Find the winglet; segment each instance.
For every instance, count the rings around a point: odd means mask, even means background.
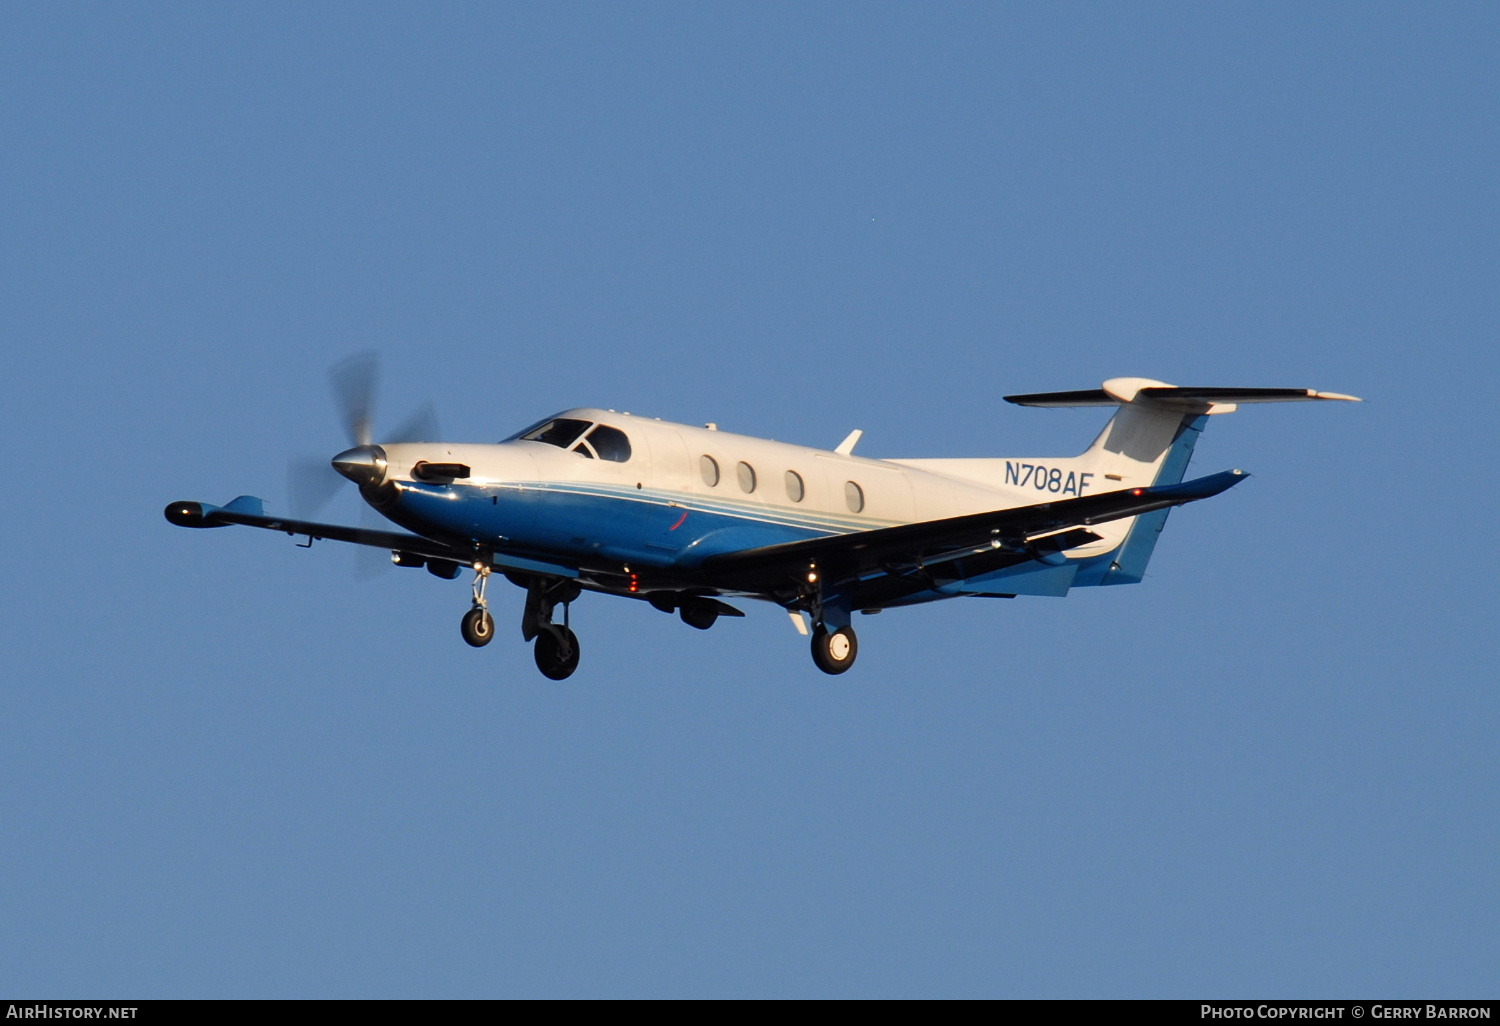
[[[863,433],[861,429],[855,429],[835,448],[834,452],[841,455],[851,455],[855,446],[861,438]]]
[[[225,511],[256,516],[265,516],[264,501],[257,497],[248,495],[240,495],[222,507]]]

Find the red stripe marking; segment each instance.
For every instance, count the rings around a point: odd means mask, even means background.
[[[686,520],[688,516],[688,512],[685,511],[677,521],[672,526],[669,530],[674,531],[678,529]]]

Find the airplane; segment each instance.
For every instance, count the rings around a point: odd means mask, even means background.
[[[1010,403],[1039,408],[1100,407],[1115,410],[1097,439],[1078,457],[878,459],[854,455],[861,430],[826,450],[595,408],[574,408],[546,418],[495,444],[465,444],[398,438],[376,444],[370,423],[374,358],[362,354],[334,378],[361,382],[341,396],[352,446],[331,458],[331,470],[357,485],[364,502],[404,531],[343,526],[267,514],[262,500],[245,494],[221,506],[193,501],[172,502],[164,511],[171,524],[194,528],[251,525],[313,540],[327,539],[390,550],[392,562],[450,580],[472,571],[471,606],[461,619],[461,637],[473,647],[486,646],[495,635],[486,586],[496,573],[526,592],[520,626],[541,673],[554,681],[568,678],[579,665],[580,645],[570,625],[570,606],[584,591],[641,600],[699,630],[744,613],[728,600],[761,600],[782,607],[810,643],[814,664],[828,675],[848,671],[859,653],[852,615],[960,597],[1064,596],[1073,588],[1139,583],[1171,508],[1220,494],[1248,476],[1236,469],[1184,481],[1189,459],[1208,418],[1250,403],[1360,399],[1313,389],[1181,387],[1146,378],[1113,378],[1097,389],[1007,395]]]

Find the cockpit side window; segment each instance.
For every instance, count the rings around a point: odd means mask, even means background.
[[[616,428],[583,420],[568,418],[553,418],[538,424],[511,439],[539,442],[570,450],[587,458],[595,458],[622,463],[629,461],[632,454],[631,444],[624,432]]]
[[[525,433],[519,440],[539,442],[563,448],[569,448],[590,425],[587,421],[563,418],[557,418],[549,421]]]
[[[587,435],[586,442],[590,444],[601,459],[614,462],[626,462],[630,459],[632,450],[627,436],[618,429],[602,424],[597,426]]]

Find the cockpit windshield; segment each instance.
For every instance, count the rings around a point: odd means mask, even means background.
[[[559,418],[547,422],[522,435],[520,440],[535,441],[567,449],[591,426],[587,421]]]
[[[631,444],[622,430],[608,426],[570,418],[554,418],[534,426],[508,440],[535,441],[571,451],[586,458],[596,458],[614,462],[627,462],[631,456]]]

